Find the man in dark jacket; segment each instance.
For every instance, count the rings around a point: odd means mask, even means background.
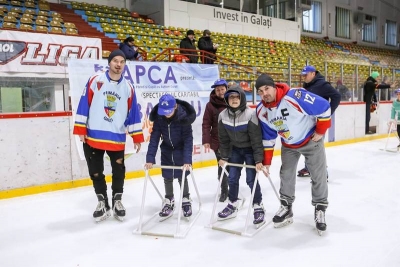
[[[341,100],[341,95],[330,83],[326,81],[324,76],[319,73],[314,66],[305,66],[302,70],[301,74],[304,80],[303,86],[306,90],[311,92],[322,97],[330,102],[331,115],[332,117]],[[298,176],[303,177],[309,177],[310,173],[306,165],[304,168],[298,171]]]
[[[154,122],[147,151],[145,169],[151,169],[152,165],[156,163],[155,159],[157,152],[160,139],[163,141],[160,146],[161,150],[161,165],[166,166],[183,166],[184,171],[192,166],[193,137],[192,124],[196,118],[196,113],[193,107],[187,102],[182,100],[176,99],[170,94],[165,94],[159,99],[159,103],[152,110],[149,117],[150,121]],[[163,202],[162,209],[159,214],[161,221],[165,220],[173,215],[174,207],[174,200],[173,179],[177,178],[182,187],[182,170],[170,169],[162,169],[162,177],[164,178],[165,192],[165,198]],[[182,203],[183,217],[190,217],[192,214],[191,202],[187,180],[185,179]],[[187,176],[189,172],[184,173]]]
[[[120,43],[119,48],[121,50],[124,52],[126,59],[127,60],[141,60],[141,56],[138,51],[138,48],[134,46],[134,38],[132,37],[128,37],[122,42],[124,43]]]
[[[370,117],[371,109],[370,109],[372,104],[376,104],[377,100],[375,92],[376,89],[384,89],[397,86],[395,82],[393,85],[383,83],[379,84],[378,83],[377,78],[379,77],[379,73],[377,71],[373,71],[369,77],[367,79],[364,85],[364,99],[363,99],[366,104],[366,114],[365,129],[365,133],[368,134],[373,134],[373,132],[369,130]]]
[[[219,45],[217,44],[213,44],[212,40],[211,39],[211,33],[210,31],[206,29],[203,33],[203,37],[200,38],[198,42],[198,46],[199,50],[205,51],[210,53],[203,53],[202,62],[205,64],[213,64],[216,58],[215,54]]]
[[[198,63],[198,56],[196,48],[195,44],[194,35],[194,31],[192,30],[188,30],[186,36],[186,38],[182,39],[180,43],[180,48],[183,49],[187,49],[196,50],[196,51],[179,50],[181,54],[186,56],[189,58],[189,62],[187,63]]]
[[[218,162],[221,158],[219,149],[218,128],[218,117],[221,111],[226,108],[226,104],[224,99],[224,95],[227,90],[228,84],[224,79],[217,79],[212,86],[213,89],[210,95],[209,101],[206,106],[203,118],[202,129],[202,143],[206,149],[212,149],[216,156]],[[228,194],[228,183],[226,174],[224,173],[223,178],[221,185],[221,192],[219,200],[220,202],[224,202],[227,198]],[[221,177],[222,167],[218,165],[218,179]]]

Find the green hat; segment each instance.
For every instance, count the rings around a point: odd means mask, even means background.
[[[377,71],[373,71],[370,76],[375,79],[379,76],[380,76],[378,72]]]

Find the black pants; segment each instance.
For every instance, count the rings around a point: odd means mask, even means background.
[[[368,133],[369,131],[369,125],[371,116],[371,112],[370,109],[371,103],[367,102],[366,103],[366,119],[365,124],[366,122],[365,127],[365,133]]]
[[[104,169],[104,153],[106,152],[110,159],[112,170],[112,193],[113,197],[116,193],[123,193],[123,189],[125,176],[124,153],[124,150],[120,151],[109,151],[97,149],[92,147],[85,143],[83,143],[83,149],[87,164],[90,177],[93,182],[94,189],[96,194],[102,194],[107,200],[107,187],[105,177],[103,173]]]

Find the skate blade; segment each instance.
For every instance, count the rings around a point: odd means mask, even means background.
[[[168,216],[162,217],[160,216],[159,222],[162,222],[173,216],[173,213],[172,213]]]
[[[95,222],[98,223],[103,221],[110,217],[112,215],[108,212],[106,212],[103,216],[95,218]]]
[[[322,236],[325,231],[324,231],[317,229],[316,229],[319,236]]]
[[[123,222],[124,221],[124,217],[121,217],[115,214],[114,213],[114,218],[121,222]]]
[[[265,219],[264,221],[260,222],[262,223],[254,224],[256,229],[258,229],[266,223]]]
[[[222,218],[218,217],[217,220],[219,221],[223,221],[235,218],[237,217],[237,213],[233,216],[231,215],[225,218]]]
[[[188,217],[183,216],[183,219],[187,221],[188,222],[190,222],[191,218],[191,216],[186,216]]]
[[[293,218],[288,218],[290,219],[287,219],[280,223],[274,223],[274,227],[277,228],[281,228],[288,225],[293,223]]]
[[[306,178],[311,177],[311,175],[299,175],[298,173],[297,177]]]

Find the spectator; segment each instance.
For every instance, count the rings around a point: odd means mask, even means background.
[[[190,49],[195,51],[180,50],[180,52],[183,56],[184,55],[189,58],[189,62],[186,63],[198,63],[198,55],[197,50],[195,45],[194,32],[193,30],[188,30],[185,38],[181,40],[180,44],[180,48],[183,49]]]
[[[138,60],[142,61],[142,58],[138,51],[138,48],[134,46],[134,38],[132,37],[128,37],[122,42],[124,43],[120,43],[119,48],[122,52],[123,51],[127,60],[133,60],[131,61]]]
[[[144,139],[142,132],[139,107],[133,86],[122,75],[125,65],[125,58],[124,53],[118,49],[111,52],[108,58],[109,69],[104,73],[95,75],[90,77],[82,95],[78,107],[73,132],[73,134],[78,135],[83,144],[83,150],[86,159],[90,177],[98,200],[98,204],[93,216],[97,222],[107,219],[110,215],[110,208],[107,195],[107,186],[104,173],[104,155],[106,152],[110,159],[112,170],[112,207],[115,218],[122,221],[125,216],[125,209],[121,201],[123,190],[125,175],[124,155],[126,136],[126,132],[132,137],[136,151],[138,152]]]
[[[337,89],[341,96],[341,100],[344,101],[350,101],[352,95],[349,89],[344,85],[343,86],[342,80],[338,80],[336,89]]]
[[[330,107],[332,116],[339,105],[341,98],[340,94],[330,83],[326,81],[324,76],[319,73],[314,66],[305,66],[302,70],[301,75],[303,76],[304,80],[303,88],[317,95],[322,97],[330,103]],[[298,171],[298,176],[303,177],[309,177],[310,173],[306,165],[306,163],[304,168]]]
[[[383,89],[392,87],[396,87],[396,83],[392,84],[393,85],[387,84],[378,84],[377,80],[379,76],[379,72],[373,71],[369,77],[367,79],[364,85],[363,91],[364,93],[364,99],[363,99],[366,104],[366,111],[365,130],[365,134],[374,134],[372,133],[374,132],[370,131],[369,125],[370,121],[371,105],[376,105],[377,101],[377,100],[375,92],[376,89]]]
[[[226,103],[224,99],[224,95],[228,89],[228,85],[224,79],[217,79],[211,87],[213,89],[210,95],[209,101],[206,105],[204,114],[203,118],[202,129],[202,140],[203,146],[207,149],[211,148],[214,152],[218,163],[221,158],[221,154],[219,149],[218,126],[218,117],[221,112],[226,108]],[[228,196],[228,181],[225,173],[221,184],[221,192],[219,200],[220,202],[224,202]],[[218,165],[218,180],[221,177],[222,167]]]
[[[203,53],[202,62],[205,64],[213,64],[215,60],[216,56],[215,54],[219,45],[217,44],[213,44],[211,37],[211,33],[210,31],[206,29],[203,33],[203,37],[200,38],[198,42],[198,46],[199,50],[208,52],[210,53]]]

